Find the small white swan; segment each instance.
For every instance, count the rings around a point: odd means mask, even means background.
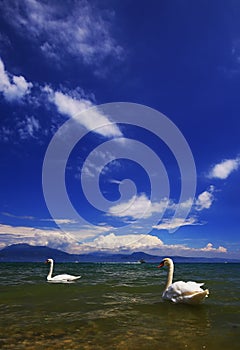
[[[172,259],[168,258],[164,258],[158,267],[167,266],[168,268],[168,273],[166,286],[162,296],[163,299],[173,301],[171,302],[177,303],[198,304],[202,302],[210,294],[208,289],[204,290],[200,287],[205,283],[198,283],[190,281],[187,282],[179,281],[172,283],[173,278],[174,266]]]
[[[47,276],[47,281],[51,282],[60,283],[65,283],[72,282],[82,277],[80,276],[75,276],[67,274],[55,275],[57,276],[52,277],[54,261],[53,259],[48,259],[44,262],[46,263],[50,263],[50,268],[49,272]]]

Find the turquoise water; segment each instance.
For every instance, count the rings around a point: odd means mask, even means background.
[[[175,269],[175,280],[191,280],[205,283],[205,287],[210,290],[210,295],[204,304],[196,306],[174,304],[162,301],[161,296],[166,277],[166,270],[156,268],[156,264],[56,264],[54,274],[67,273],[83,276],[80,280],[71,284],[53,284],[45,282],[49,266],[39,263],[32,264],[8,263],[0,263],[0,349],[42,349],[46,350],[63,349],[92,349],[96,350],[105,349],[127,350],[204,349],[218,350],[225,349],[239,349],[240,335],[240,264],[176,264]]]

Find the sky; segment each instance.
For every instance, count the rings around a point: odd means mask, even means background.
[[[80,0],[53,1],[21,0],[3,0],[0,4],[0,238],[0,248],[19,243],[47,246],[78,254],[96,251],[129,253],[139,251],[166,256],[172,255],[240,258],[240,144],[239,139],[240,115],[240,2],[233,0],[190,1]]]

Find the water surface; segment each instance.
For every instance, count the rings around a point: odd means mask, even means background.
[[[232,350],[239,349],[240,337],[240,280],[239,276],[240,264],[178,264],[175,269],[175,280],[192,280],[205,283],[205,287],[210,290],[210,295],[204,304],[197,306],[174,304],[162,301],[161,294],[164,287],[166,276],[166,270],[156,268],[156,264],[90,264],[76,263],[56,264],[54,273],[68,273],[83,276],[77,283],[65,284],[53,284],[45,281],[49,266],[39,263],[0,263],[0,349],[37,349],[51,350],[58,349],[65,349],[98,350],[102,349],[131,350],[204,349],[219,350],[231,347]]]

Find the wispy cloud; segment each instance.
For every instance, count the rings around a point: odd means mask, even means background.
[[[30,137],[35,138],[40,129],[40,124],[38,120],[33,116],[29,117],[26,117],[25,119],[18,123],[17,127],[21,139],[26,139]]]
[[[49,133],[49,130],[44,129],[41,124],[39,120],[34,116],[30,116],[26,115],[21,117],[21,118],[17,116],[14,121],[13,117],[8,123],[8,125],[0,127],[0,140],[6,142],[13,142],[15,143],[19,141],[28,140],[30,139],[39,140],[40,137]],[[14,123],[14,128],[12,127],[13,121]]]
[[[27,216],[22,215],[24,216],[20,216],[7,212],[1,212],[2,215],[9,217],[20,219],[34,220],[35,218],[34,216],[30,216],[28,215],[29,216],[25,215]]]
[[[29,104],[32,108],[34,105],[49,104],[54,105],[61,117],[66,116],[74,120],[84,127],[89,131],[93,131],[105,137],[121,137],[122,133],[116,124],[112,123],[110,119],[100,111],[92,101],[94,98],[93,94],[89,95],[92,99],[88,98],[82,89],[58,91],[55,91],[48,86],[40,86],[31,82],[27,82],[23,76],[15,76],[5,71],[4,64],[0,57],[0,92],[8,102],[21,101],[27,96]],[[15,127],[13,131],[11,127],[5,126],[1,127],[0,132],[0,136],[3,141],[7,141],[14,137],[17,133],[21,140],[32,138],[37,138],[40,134],[47,135],[51,131],[51,127],[54,131],[54,120],[48,120],[49,126],[46,130],[46,120],[43,127],[43,124],[38,118],[33,115],[28,117],[27,115],[20,118],[15,116]],[[81,113],[85,111],[86,113]]]
[[[3,61],[2,61],[0,57],[0,91],[8,102],[15,101],[21,101],[25,96],[29,94],[33,85],[31,82],[27,82],[25,78],[22,76],[17,76],[9,74],[5,69]]]
[[[4,216],[5,216],[21,220],[37,221],[42,222],[54,222],[57,224],[66,224],[66,225],[71,224],[75,224],[78,222],[76,221],[71,219],[63,218],[59,219],[43,218],[40,219],[36,217],[32,216],[27,216],[21,215],[23,216],[13,214],[11,213],[5,212],[0,213]]]
[[[113,169],[119,169],[121,168],[121,164],[116,158],[113,154],[108,151],[104,152],[95,150],[92,152],[93,160],[94,161],[86,160],[88,161],[83,164],[83,167],[78,165],[75,171],[75,177],[76,179],[80,179],[82,175],[89,179],[93,179],[97,177],[98,178],[100,174],[104,175],[111,171]],[[110,183],[114,183],[121,184],[121,181],[115,182],[111,180],[109,180]]]
[[[66,54],[81,60],[85,63],[98,65],[105,57],[112,56],[118,59],[122,57],[123,51],[122,47],[116,43],[111,34],[111,23],[114,17],[114,13],[106,10],[102,12],[90,2],[86,0],[67,2],[44,2],[36,0],[17,0],[11,1],[3,0],[1,3],[1,10],[6,20],[17,30],[19,34],[33,41],[37,44],[44,56],[61,64],[64,63],[64,58]]]
[[[118,127],[110,121],[108,117],[103,114],[97,107],[93,108],[95,106],[91,101],[84,98],[75,98],[68,94],[64,93],[60,91],[54,91],[49,87],[45,87],[45,91],[49,94],[49,101],[53,103],[56,107],[59,113],[67,116],[73,119],[77,122],[84,126],[87,130],[92,131],[104,136],[109,137],[115,136],[118,137],[122,136],[122,134]],[[87,109],[87,114],[82,112],[86,111]]]
[[[178,218],[170,219],[164,219],[160,224],[156,225],[153,226],[154,229],[161,230],[170,230],[178,228],[185,226],[194,225],[199,225],[201,224],[197,222],[196,218],[192,217],[185,219]]]
[[[208,176],[209,178],[213,178],[224,179],[228,178],[232,172],[238,169],[240,165],[240,158],[238,157],[234,159],[228,159],[224,160],[217,164],[213,166]]]

